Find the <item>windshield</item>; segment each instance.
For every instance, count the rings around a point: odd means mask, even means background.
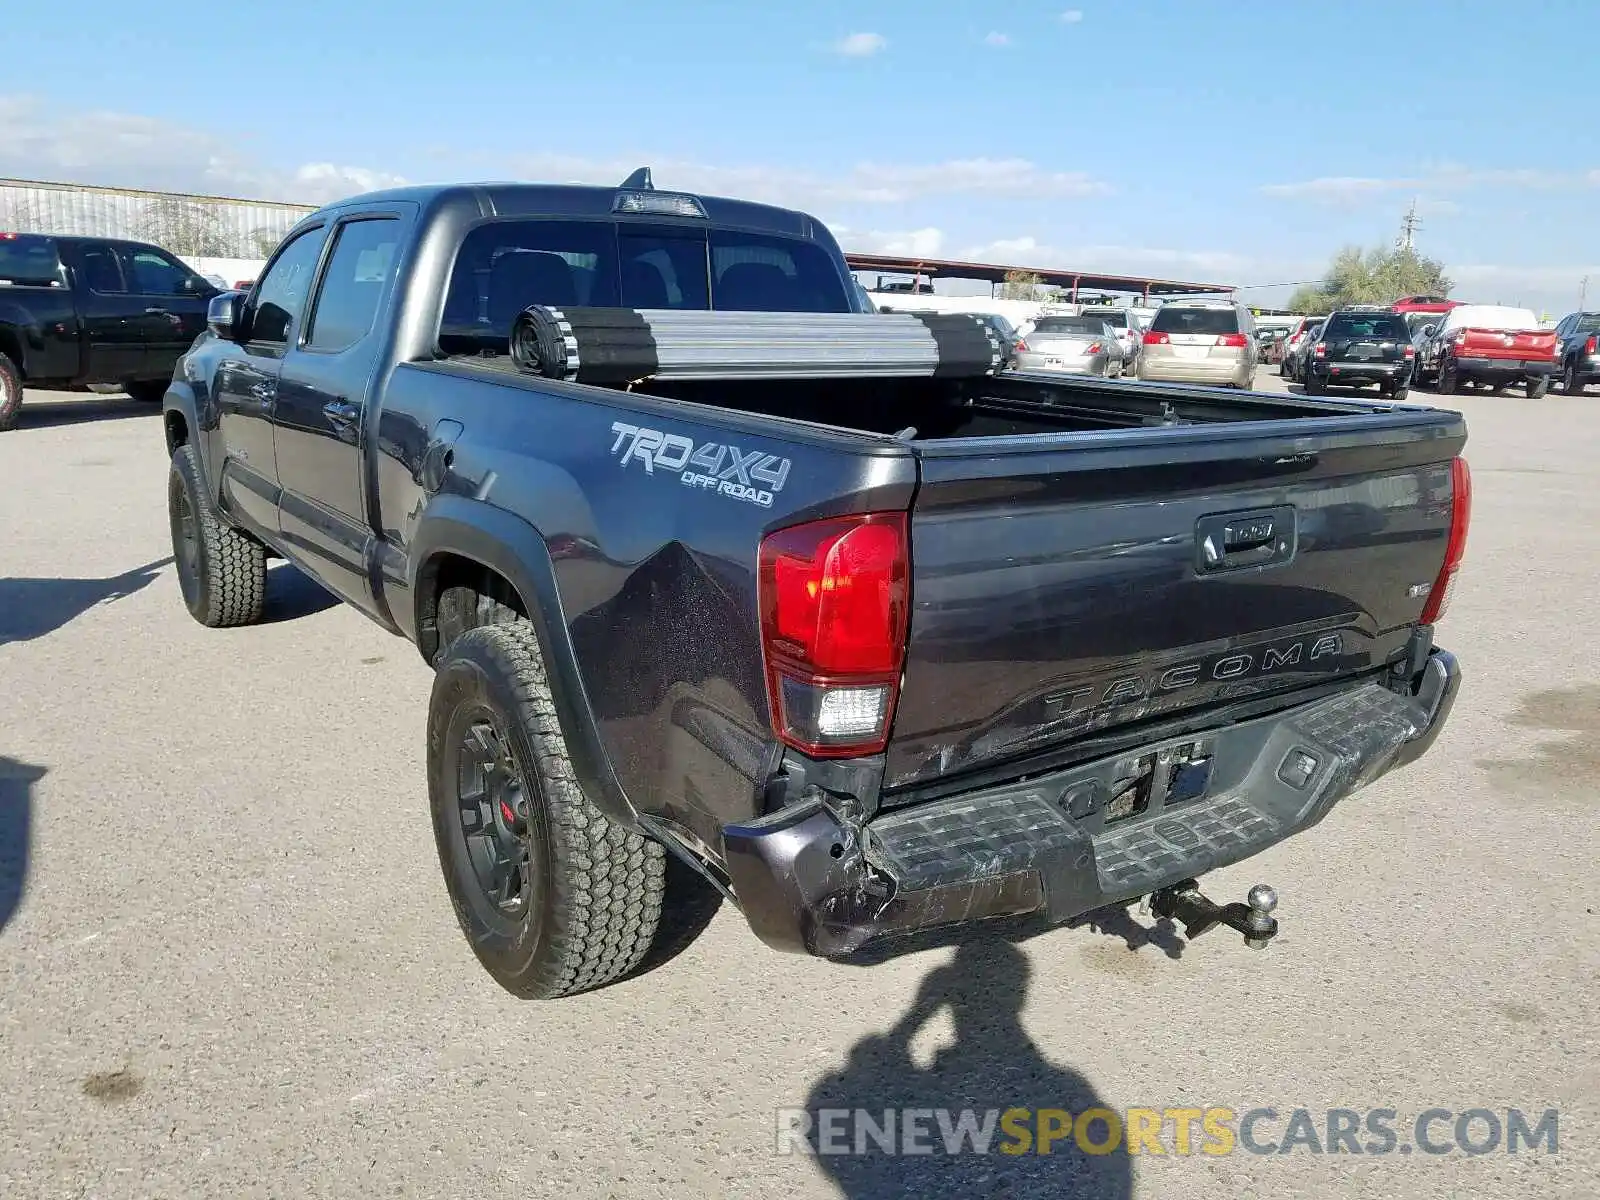
[[[54,240],[42,236],[18,234],[0,234],[0,282],[20,286],[63,286],[60,263]]]
[[[1104,336],[1104,322],[1100,318],[1078,317],[1045,317],[1039,319],[1035,326],[1035,333],[1042,335],[1075,335]]]
[[[1152,331],[1174,334],[1207,334],[1212,335],[1236,333],[1240,332],[1238,315],[1232,308],[1185,308],[1168,305],[1161,308],[1156,315],[1151,326]]]
[[[1340,314],[1330,318],[1324,335],[1329,338],[1357,338],[1387,340],[1410,340],[1410,333],[1405,322],[1397,315],[1386,313],[1369,314]]]
[[[1092,312],[1085,312],[1082,316],[1102,321],[1114,329],[1126,329],[1128,325],[1127,313],[1115,310],[1111,310],[1103,312],[1097,310]]]

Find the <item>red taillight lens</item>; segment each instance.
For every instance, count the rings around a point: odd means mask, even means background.
[[[1433,625],[1444,616],[1448,608],[1465,548],[1471,513],[1471,476],[1467,461],[1457,456],[1452,463],[1452,498],[1451,521],[1444,562],[1432,588],[1420,619],[1422,624]]]
[[[1414,359],[1416,351],[1414,345],[1406,345],[1403,350],[1403,358],[1409,360]]]
[[[1215,344],[1220,347],[1242,348],[1246,346],[1247,340],[1244,334],[1240,333],[1217,335]]]
[[[905,513],[877,513],[812,522],[771,533],[762,541],[759,558],[759,606],[772,721],[779,738],[793,747],[820,758],[879,753],[886,745],[903,665],[909,610],[909,553]]]
[[[1586,341],[1584,347],[1584,354],[1589,355],[1594,355],[1597,351],[1597,336],[1591,335]]]
[[[1015,343],[1014,348],[1016,351],[1023,352],[1028,352],[1029,348],[1024,339],[1018,338]]]
[[[1326,344],[1318,341],[1313,348],[1313,353],[1316,358],[1326,358]]]
[[[1167,333],[1155,331],[1148,331],[1143,334],[1142,344],[1147,345],[1166,345],[1170,344],[1170,339]]]
[[[1090,355],[1096,354],[1100,353],[1104,346],[1099,342],[1092,342],[1086,349],[1084,353]]]

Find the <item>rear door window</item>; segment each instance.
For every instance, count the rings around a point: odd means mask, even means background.
[[[53,239],[35,235],[15,234],[0,234],[0,285],[64,287],[64,283],[57,247]]]
[[[1151,330],[1172,334],[1220,335],[1240,332],[1238,315],[1234,310],[1225,308],[1184,308],[1164,305],[1156,314],[1151,325]]]
[[[86,243],[81,246],[78,256],[79,271],[82,283],[92,292],[103,295],[124,295],[127,289],[122,269],[117,255],[111,245],[104,243]]]

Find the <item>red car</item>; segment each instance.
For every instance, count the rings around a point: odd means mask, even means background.
[[[1396,313],[1446,313],[1463,302],[1450,300],[1444,297],[1428,295],[1404,296],[1391,306]]]

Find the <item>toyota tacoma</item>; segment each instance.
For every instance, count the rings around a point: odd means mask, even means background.
[[[1195,931],[1226,924],[1260,946],[1277,930],[1270,888],[1225,906],[1200,895],[1198,878],[1316,825],[1338,801],[1425,752],[1447,719],[1461,677],[1455,658],[1433,644],[1465,549],[1470,495],[1461,415],[1422,407],[1007,372],[993,331],[971,316],[867,313],[833,236],[811,216],[770,206],[656,190],[643,170],[619,188],[494,184],[401,189],[359,196],[310,214],[283,241],[249,292],[220,295],[164,396],[171,529],[185,605],[206,626],[244,626],[263,615],[267,558],[281,556],[417,650],[434,674],[426,735],[428,801],[443,875],[466,940],[491,975],[514,994],[545,999],[596,987],[640,970],[670,911],[669,857],[736,904],[761,942],[782,950],[843,957],[879,937],[1023,913],[1059,921],[1140,898]]]

